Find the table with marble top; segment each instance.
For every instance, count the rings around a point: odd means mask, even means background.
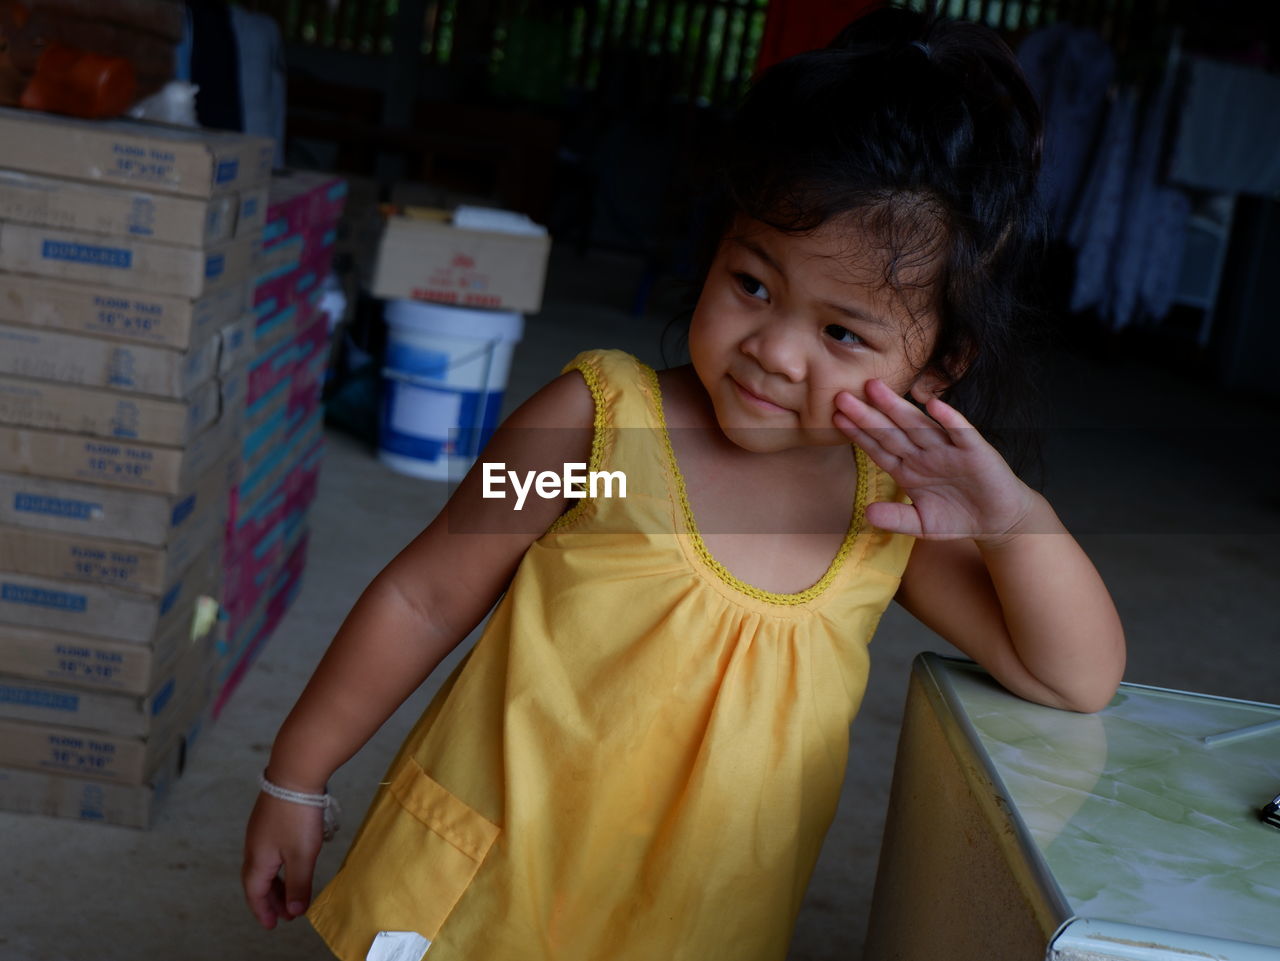
[[[1280,961],[1280,829],[1262,822],[1258,811],[1280,791],[1280,706],[1126,683],[1102,712],[1081,715],[1031,704],[1008,693],[971,662],[924,653],[913,666],[866,948],[865,959],[1112,961]]]

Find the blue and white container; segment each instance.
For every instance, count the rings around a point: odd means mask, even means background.
[[[472,464],[498,424],[514,347],[524,331],[521,313],[463,308],[397,299],[386,303],[385,312],[388,334],[379,417],[379,459],[397,472],[434,480],[459,480]]]

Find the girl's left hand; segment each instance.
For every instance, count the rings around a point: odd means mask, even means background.
[[[867,505],[866,520],[880,529],[927,539],[969,538],[995,544],[1013,535],[1032,509],[1035,493],[1015,475],[1003,458],[959,412],[936,397],[929,396],[922,411],[878,380],[871,380],[865,385],[866,402],[845,391],[836,396],[835,426],[850,438],[910,496],[911,504],[881,502]]]

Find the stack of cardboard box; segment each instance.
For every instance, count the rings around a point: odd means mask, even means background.
[[[249,300],[253,258],[261,243],[273,143],[266,139],[123,122],[93,123],[0,109],[0,807],[144,826],[169,781],[179,772],[214,695],[220,667],[218,631],[210,629],[223,588],[223,551],[230,490],[236,474],[254,340]]]
[[[298,171],[278,173],[272,178],[262,248],[255,262],[252,300],[255,318],[254,357],[247,374],[246,415],[241,452],[241,472],[233,491],[231,514],[227,525],[225,605],[229,615],[230,655],[219,680],[213,713],[218,713],[296,596],[306,557],[309,507],[315,496],[323,450],[321,388],[329,357],[329,319],[321,309],[322,287],[330,267],[347,190],[346,182],[331,175]]]

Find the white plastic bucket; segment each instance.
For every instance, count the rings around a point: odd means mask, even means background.
[[[388,301],[384,312],[388,333],[379,416],[379,460],[398,472],[435,480],[461,479],[497,426],[514,348],[523,333],[523,317],[520,313],[454,307],[413,301]]]

